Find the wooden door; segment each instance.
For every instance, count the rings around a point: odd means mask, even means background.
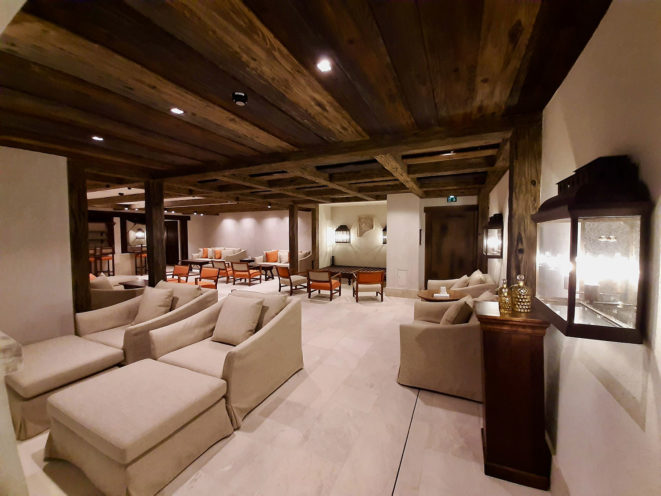
[[[176,220],[166,220],[165,223],[166,247],[166,264],[170,265],[174,265],[178,263],[180,259],[179,246],[179,239],[178,226],[179,222]]]
[[[478,209],[477,205],[449,207],[425,207],[425,284],[430,279],[454,279],[473,272],[477,267],[478,258],[477,233]]]

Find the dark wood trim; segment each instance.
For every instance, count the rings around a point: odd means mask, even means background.
[[[147,257],[149,273],[149,285],[154,286],[160,281],[166,279],[165,240],[164,209],[164,185],[162,180],[150,180],[145,182],[145,204],[147,252]]]
[[[298,209],[297,205],[293,204],[289,206],[289,258],[290,274],[298,274]]]
[[[490,193],[486,188],[482,188],[478,196],[478,213],[477,230],[478,252],[478,268],[484,273],[488,273],[488,258],[484,251],[484,231],[485,227],[488,222],[489,215]]]
[[[319,207],[315,207],[311,209],[311,249],[313,265],[311,266],[314,268],[319,266],[319,235],[318,231],[319,225]]]
[[[126,217],[120,217],[120,235],[121,253],[128,253],[128,244],[127,225],[127,221]]]
[[[181,258],[185,259],[189,258],[188,235],[188,226],[187,219],[183,219],[179,218],[179,226],[180,230],[179,234],[180,248]]]
[[[91,302],[89,279],[90,268],[89,259],[87,198],[85,171],[68,162],[67,169],[69,208],[69,221],[71,268],[73,303],[75,312],[81,312],[89,310]]]

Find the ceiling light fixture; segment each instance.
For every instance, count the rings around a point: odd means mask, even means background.
[[[242,107],[247,105],[248,97],[246,93],[238,91],[234,91],[232,94],[232,101],[237,105]]]
[[[200,216],[204,216],[204,214],[202,213],[200,213]]]
[[[330,60],[327,58],[323,58],[318,61],[318,62],[316,66],[319,71],[323,73],[325,73],[330,72],[332,68]]]
[[[96,135],[95,135],[91,137],[92,140],[102,142],[100,141],[104,141],[104,138]]]
[[[184,114],[184,111],[181,109],[176,107],[172,107],[170,110],[171,113],[178,115]]]
[[[272,206],[270,202],[269,201],[267,208],[270,209],[272,208]]]

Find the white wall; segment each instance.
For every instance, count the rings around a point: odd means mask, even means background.
[[[334,230],[341,225],[347,225],[351,231],[351,244],[333,243],[331,247],[332,254],[335,258],[335,265],[342,265],[376,267],[386,267],[386,259],[387,245],[382,244],[382,231],[387,221],[387,209],[386,202],[361,202],[348,205],[331,206],[330,223],[326,224],[330,229],[323,229],[329,234],[333,233],[330,237],[334,240]],[[358,234],[358,216],[372,216],[374,221],[374,227],[360,238]]]
[[[8,25],[21,8],[25,2],[25,0],[2,0],[0,3],[0,33],[2,33],[7,25]]]
[[[388,236],[387,263],[387,285],[390,290],[417,290],[420,286],[420,263],[419,231],[421,227],[421,214],[422,200],[409,192],[404,194],[392,194],[387,196],[387,214]]]
[[[192,216],[188,224],[189,251],[191,255],[203,247],[221,246],[245,248],[250,256],[260,256],[265,251],[276,249],[287,250],[289,245],[289,219],[288,212],[283,210],[229,213],[218,216]],[[311,250],[311,212],[299,212],[299,223],[298,235],[299,250]]]
[[[645,495],[661,494],[661,346],[658,333],[659,321],[659,274],[661,211],[661,13],[661,2],[648,0],[615,0],[589,43],[568,76],[544,111],[541,191],[542,201],[556,194],[555,183],[598,156],[629,153],[640,166],[641,174],[651,190],[656,206],[653,222],[651,289],[649,295],[651,307],[647,341],[643,346],[568,338],[551,327],[545,340],[547,379],[547,420],[549,432],[557,450],[552,478],[552,493],[572,496]]]
[[[318,228],[319,238],[319,263],[317,268],[321,268],[329,266],[331,263],[332,250],[334,243],[334,237],[331,232],[332,228],[331,211],[332,204],[321,204],[318,206],[319,212],[319,224]]]
[[[74,332],[69,230],[67,170],[66,158],[0,146],[0,330],[24,344]]]
[[[508,170],[492,190],[489,196],[489,216],[499,213],[503,215],[503,243],[502,248],[503,258],[499,259],[488,259],[488,272],[495,281],[499,283],[503,279],[507,277],[507,262],[508,234],[509,198],[509,172]]]

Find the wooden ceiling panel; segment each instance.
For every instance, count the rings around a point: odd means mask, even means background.
[[[204,128],[226,138],[261,152],[292,150],[292,146],[217,106],[157,75],[100,45],[91,42],[53,24],[20,11],[1,36],[0,50],[69,74],[164,112],[175,105],[188,111],[179,118]]]
[[[135,9],[225,70],[233,73],[239,79],[271,101],[289,105],[290,112],[300,121],[328,140],[339,141],[350,141],[368,137],[342,106],[337,103],[308,71],[287,50],[281,43],[240,0],[210,0],[201,2],[194,0],[175,0],[164,2],[145,2],[141,0],[125,0]]]

